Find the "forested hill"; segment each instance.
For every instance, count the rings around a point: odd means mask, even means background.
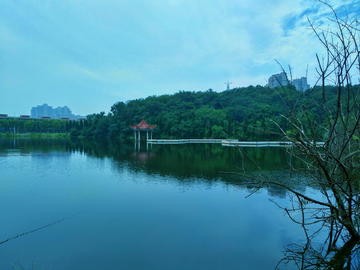
[[[236,88],[219,93],[215,92],[210,89],[204,92],[195,92],[181,91],[172,95],[152,96],[143,99],[139,99],[126,102],[118,102],[113,105],[109,114],[102,113],[87,115],[87,122],[81,130],[73,130],[72,134],[101,138],[108,137],[113,138],[122,135],[128,136],[134,134],[129,125],[136,125],[144,118],[148,124],[158,125],[153,134],[154,138],[230,138],[244,140],[280,139],[274,135],[258,132],[257,129],[279,131],[270,120],[274,120],[287,130],[286,123],[279,114],[288,115],[288,106],[306,104],[314,120],[319,121],[319,113],[317,104],[321,102],[322,97],[320,88],[303,92],[292,89],[284,90],[280,88],[272,89],[268,87],[256,86],[251,86],[243,88]],[[336,88],[328,86],[325,91],[335,98]]]

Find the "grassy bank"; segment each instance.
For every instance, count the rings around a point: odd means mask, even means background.
[[[70,135],[67,133],[13,133],[7,132],[9,133],[0,133],[0,137],[7,138],[66,138]]]

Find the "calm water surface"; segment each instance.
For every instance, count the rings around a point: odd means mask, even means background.
[[[284,205],[290,203],[284,190],[264,189],[245,199],[252,187],[241,183],[237,177],[220,173],[236,170],[246,158],[235,148],[224,147],[218,144],[174,145],[155,145],[147,147],[144,143],[140,149],[131,142],[120,144],[99,144],[87,141],[45,140],[2,140],[0,143],[0,242],[23,233],[60,221],[52,225],[10,240],[0,245],[0,269],[12,269],[11,263],[20,262],[24,267],[32,261],[44,268],[73,270],[88,269],[273,269],[281,258],[284,246],[291,243],[299,243],[303,240],[300,228],[289,220],[269,199]],[[281,148],[247,148],[246,152],[267,170],[281,177],[289,159]],[[254,169],[254,165],[248,164],[249,169]]]

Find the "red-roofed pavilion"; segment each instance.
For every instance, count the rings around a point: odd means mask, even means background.
[[[151,131],[151,140],[152,138],[152,132],[156,127],[156,125],[154,126],[149,125],[143,118],[141,122],[135,126],[131,126],[131,127],[134,131],[134,134],[135,140],[140,140],[140,131],[146,131],[147,133],[147,140],[149,139],[148,134],[149,131]],[[138,136],[137,137],[136,132],[138,132]]]

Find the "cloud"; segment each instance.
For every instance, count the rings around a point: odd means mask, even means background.
[[[1,42],[0,45],[3,49],[4,50],[9,51],[13,51],[15,47],[22,43],[21,39],[14,34],[9,28],[1,23],[1,20],[0,23],[0,38]]]
[[[82,114],[96,112],[93,104],[104,102],[98,107],[106,111],[108,104],[115,103],[114,97],[125,100],[186,90],[198,91],[210,88],[220,92],[226,88],[224,81],[231,80],[233,87],[253,85],[264,85],[267,78],[281,70],[274,58],[286,67],[291,65],[295,77],[304,76],[309,65],[309,81],[315,82],[315,53],[322,53],[323,49],[308,27],[307,15],[321,24],[330,13],[324,6],[315,1],[309,0],[292,1],[280,0],[269,1],[265,0],[254,1],[220,0],[216,1],[200,0],[167,0],[139,1],[124,0],[120,1],[105,0],[21,1],[3,0],[0,4],[0,52],[2,56],[0,90],[5,89],[7,94],[0,102],[4,110],[10,106],[21,106],[8,101],[15,99],[11,92],[32,91],[35,96],[50,96],[55,92],[58,100],[63,99],[62,104],[73,102],[79,97],[68,93],[93,93],[86,97],[92,105],[86,112],[78,112]],[[330,2],[337,8],[344,6],[350,15],[360,12],[359,2],[334,0]],[[34,105],[25,102],[18,103],[30,107]],[[101,99],[97,97],[101,92]]]
[[[140,78],[139,74],[134,70],[123,68],[125,69],[120,69],[115,67],[110,69],[92,69],[85,66],[78,65],[74,63],[64,63],[62,70],[67,76],[80,79],[84,78],[88,80],[98,81],[106,83],[119,83],[127,81],[131,81],[136,80]]]

